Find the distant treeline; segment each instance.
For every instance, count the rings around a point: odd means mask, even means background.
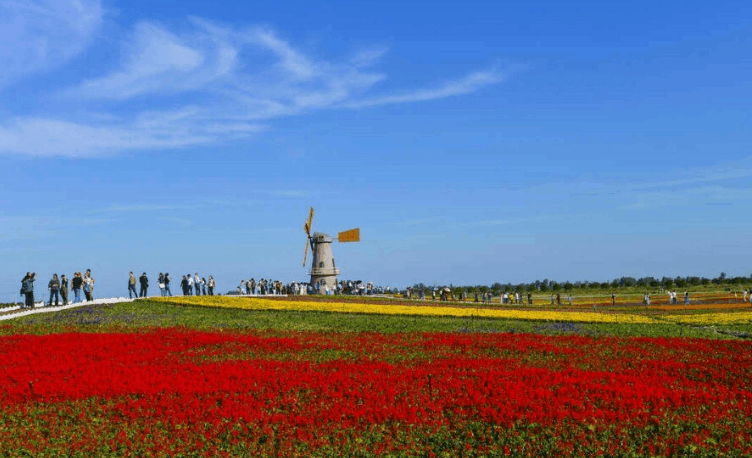
[[[426,285],[422,282],[409,287],[414,291],[438,289],[448,287],[455,293],[465,290],[469,292],[485,292],[490,291],[495,294],[504,292],[523,291],[529,291],[536,292],[582,290],[588,289],[597,290],[612,290],[622,288],[661,288],[666,289],[708,285],[727,286],[734,286],[741,290],[744,285],[752,284],[752,274],[748,277],[728,277],[724,271],[716,278],[710,278],[694,276],[680,277],[663,277],[659,279],[654,277],[643,277],[639,278],[629,277],[617,278],[609,282],[600,282],[594,281],[558,282],[547,279],[537,280],[531,283],[505,284],[498,282],[491,285]]]

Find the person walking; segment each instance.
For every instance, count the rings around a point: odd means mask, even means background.
[[[129,298],[131,299],[134,297],[139,298],[138,294],[136,290],[136,278],[132,270],[129,274],[128,287]]]
[[[142,276],[139,277],[140,287],[140,292],[139,297],[147,297],[148,289],[148,278],[146,272],[143,272]]]
[[[83,279],[80,272],[75,272],[72,280],[71,281],[72,287],[74,294],[74,303],[81,303],[81,292],[83,283]]]
[[[160,272],[158,276],[158,286],[160,290],[160,294],[163,298],[165,295],[165,291],[164,274]]]
[[[67,278],[65,274],[61,274],[61,297],[63,304],[64,305],[68,305],[68,289],[69,283]]]
[[[21,292],[25,297],[25,308],[34,308],[34,282],[36,278],[36,273],[27,272],[27,273],[22,280],[22,285]]]
[[[689,304],[689,295],[688,291],[685,291],[684,294],[684,304],[687,305]]]
[[[59,301],[60,299],[59,294],[60,286],[60,282],[57,274],[55,273],[52,278],[48,284],[48,289],[50,293],[49,306],[52,306],[53,295],[55,299],[55,307],[59,306]]]
[[[201,294],[201,279],[197,271],[195,274],[194,281],[195,296],[200,296]]]
[[[612,306],[615,306],[615,302],[616,294],[615,292],[612,292],[611,299],[612,297]]]
[[[533,305],[533,301],[532,294],[530,293],[528,293],[527,296],[528,305],[532,306]]]
[[[164,276],[164,283],[165,295],[172,297],[172,294],[170,288],[171,276],[170,278],[169,273],[165,273]]]

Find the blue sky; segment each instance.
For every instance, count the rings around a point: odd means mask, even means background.
[[[360,226],[363,242],[333,247],[343,278],[370,280],[382,285],[518,283],[539,279],[604,281],[622,276],[749,275],[752,159],[750,129],[752,82],[752,4],[743,1],[665,2],[241,2],[50,0],[0,2],[0,216],[0,302],[14,300],[22,274],[35,269],[45,285],[51,274],[93,269],[100,296],[123,294],[128,271],[213,274],[224,292],[249,276],[305,281],[303,223],[310,205],[315,207],[314,229],[330,233]]]

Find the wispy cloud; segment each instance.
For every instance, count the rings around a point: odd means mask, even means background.
[[[455,81],[450,81],[431,89],[420,89],[393,95],[384,95],[349,102],[343,105],[350,108],[362,108],[383,105],[425,101],[439,99],[472,93],[485,86],[501,82],[505,77],[497,71],[482,71],[480,72],[475,72]]]
[[[625,205],[624,208],[631,209],[653,208],[666,206],[689,205],[723,205],[752,200],[752,188],[748,188],[725,186],[699,186],[676,189],[668,189],[637,193],[630,197],[631,202]]]
[[[37,216],[6,216],[0,218],[0,243],[21,240],[32,240],[59,236],[59,230],[64,229],[77,228],[89,226],[97,226],[117,223],[118,219],[108,218],[78,218],[45,216],[41,217]]]
[[[103,18],[103,10],[100,0],[2,0],[0,4],[0,60],[2,67],[0,74],[0,89],[27,75],[50,70],[65,63],[83,51],[91,42],[95,34],[101,26]]]
[[[159,217],[158,220],[172,224],[177,225],[184,227],[189,227],[193,225],[194,224],[192,220],[176,217]]]
[[[387,81],[387,74],[374,70],[388,50],[380,45],[362,49],[338,63],[323,59],[309,51],[304,53],[269,27],[231,27],[192,17],[178,30],[153,21],[141,21],[120,43],[122,59],[115,68],[98,77],[90,78],[61,91],[63,106],[57,116],[48,106],[44,114],[16,116],[0,119],[0,152],[36,156],[96,157],[131,151],[155,150],[214,144],[248,138],[267,128],[270,120],[327,109],[363,109],[380,105],[414,103],[469,94],[502,81],[506,75],[498,70],[476,71],[442,83],[404,90],[376,90],[376,85]],[[94,6],[71,17],[87,17],[90,25],[82,28],[76,46],[81,47],[97,24]],[[101,112],[69,116],[70,107],[96,100]],[[133,111],[133,106],[151,106],[150,111]],[[33,22],[37,16],[29,15],[25,19]]]

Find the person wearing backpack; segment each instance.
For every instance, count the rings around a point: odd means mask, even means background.
[[[21,294],[25,296],[25,308],[34,308],[34,289],[33,284],[36,278],[36,273],[27,272],[26,276],[22,279],[22,283]]]
[[[55,307],[59,306],[59,298],[60,282],[56,273],[54,273],[52,278],[48,284],[48,288],[50,292],[49,306],[52,306],[52,301],[54,295],[55,298]]]
[[[139,296],[136,290],[136,278],[132,271],[129,273],[128,288],[129,298],[133,298],[135,296],[137,299]]]

